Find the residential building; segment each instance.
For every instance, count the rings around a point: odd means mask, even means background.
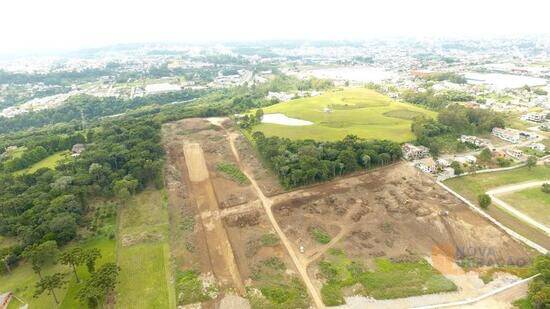
[[[410,160],[421,159],[429,156],[429,148],[428,148],[424,146],[416,146],[412,144],[408,143],[406,143],[402,146],[403,156],[406,160]]]
[[[534,150],[542,152],[546,151],[545,150],[545,145],[540,143],[534,143],[529,146],[529,147]]]
[[[546,119],[547,114],[542,112],[540,113],[536,113],[532,112],[534,113],[528,113],[524,115],[521,116],[521,119],[524,120],[529,121],[543,123]]]
[[[518,149],[508,149],[505,151],[507,155],[518,160],[522,160],[524,157],[524,152]]]
[[[460,142],[465,143],[472,144],[477,147],[481,148],[486,147],[489,145],[489,141],[484,139],[479,138],[475,136],[463,135],[461,135],[461,137],[459,139]]]
[[[437,171],[437,167],[436,164],[432,158],[424,158],[415,163],[415,167],[421,170],[422,172],[427,173],[434,173]]]
[[[518,143],[520,139],[520,136],[519,131],[511,129],[506,129],[494,127],[492,131],[492,134],[497,137],[503,140],[513,143]]]

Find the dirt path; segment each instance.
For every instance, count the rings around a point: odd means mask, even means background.
[[[239,294],[244,295],[245,291],[243,283],[238,269],[230,242],[222,221],[219,215],[219,207],[212,183],[209,177],[208,171],[202,150],[199,144],[195,143],[188,143],[183,146],[185,160],[188,168],[188,172],[192,185],[192,189],[196,197],[197,207],[199,211],[202,224],[208,240],[207,245],[211,262],[212,260],[213,271],[217,278],[224,284],[235,287]]]
[[[543,224],[535,220],[497,197],[498,195],[515,192],[534,187],[542,186],[542,184],[550,182],[547,180],[545,181],[533,181],[510,185],[508,185],[492,189],[486,192],[491,198],[493,202],[503,209],[527,223],[545,232],[547,236],[550,235],[550,228]]]
[[[264,208],[272,226],[283,244],[287,250],[307,289],[314,303],[316,308],[323,308],[325,307],[316,289],[308,275],[306,267],[294,250],[291,243],[281,229],[278,223],[275,219],[271,208],[273,204],[272,200],[265,196],[254,179],[244,167],[242,163],[234,142],[238,134],[228,132],[228,137],[233,154],[235,157],[241,170],[250,181],[254,189]]]
[[[334,246],[339,241],[345,236],[347,235],[351,228],[349,227],[342,227],[338,234],[333,238],[332,238],[330,242],[320,247],[314,249],[312,253],[309,253],[306,261],[305,262],[306,265],[308,265],[321,257],[326,251]]]

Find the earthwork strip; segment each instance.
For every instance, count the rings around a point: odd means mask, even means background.
[[[192,186],[192,192],[195,196],[198,209],[203,227],[206,235],[208,250],[214,274],[223,285],[229,285],[235,287],[239,294],[244,295],[245,291],[228,236],[220,217],[216,215],[219,211],[219,206],[212,183],[210,179],[202,149],[198,143],[187,143],[183,146],[185,159]]]

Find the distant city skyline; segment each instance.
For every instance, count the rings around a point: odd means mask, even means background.
[[[433,0],[416,1],[394,0],[372,3],[347,0],[333,1],[298,1],[282,0],[269,3],[249,0],[219,1],[212,0],[186,1],[157,0],[153,1],[111,1],[101,0],[89,2],[62,0],[51,2],[32,0],[8,0],[0,5],[5,15],[0,19],[1,41],[0,54],[71,50],[117,44],[166,41],[177,42],[242,41],[290,39],[333,40],[360,40],[375,37],[481,37],[550,34],[550,21],[547,17],[550,7],[550,1],[525,0],[521,1],[483,1],[465,0],[458,3]]]

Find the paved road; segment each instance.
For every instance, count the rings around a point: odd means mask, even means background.
[[[325,307],[315,287],[307,274],[307,269],[296,254],[289,240],[281,229],[273,215],[271,207],[273,203],[271,199],[267,198],[263,193],[255,180],[246,170],[243,166],[239,155],[234,143],[235,138],[239,135],[228,132],[229,140],[231,148],[241,170],[250,181],[267,214],[268,218],[281,241],[287,250],[307,289],[316,307],[320,309]]]
[[[542,186],[542,184],[550,182],[550,180],[543,181],[532,181],[516,184],[503,186],[498,188],[492,189],[486,192],[491,198],[493,202],[513,215],[517,217],[527,223],[543,231],[548,235],[550,235],[550,228],[539,222],[533,219],[497,197],[496,195],[515,192],[534,187]]]

